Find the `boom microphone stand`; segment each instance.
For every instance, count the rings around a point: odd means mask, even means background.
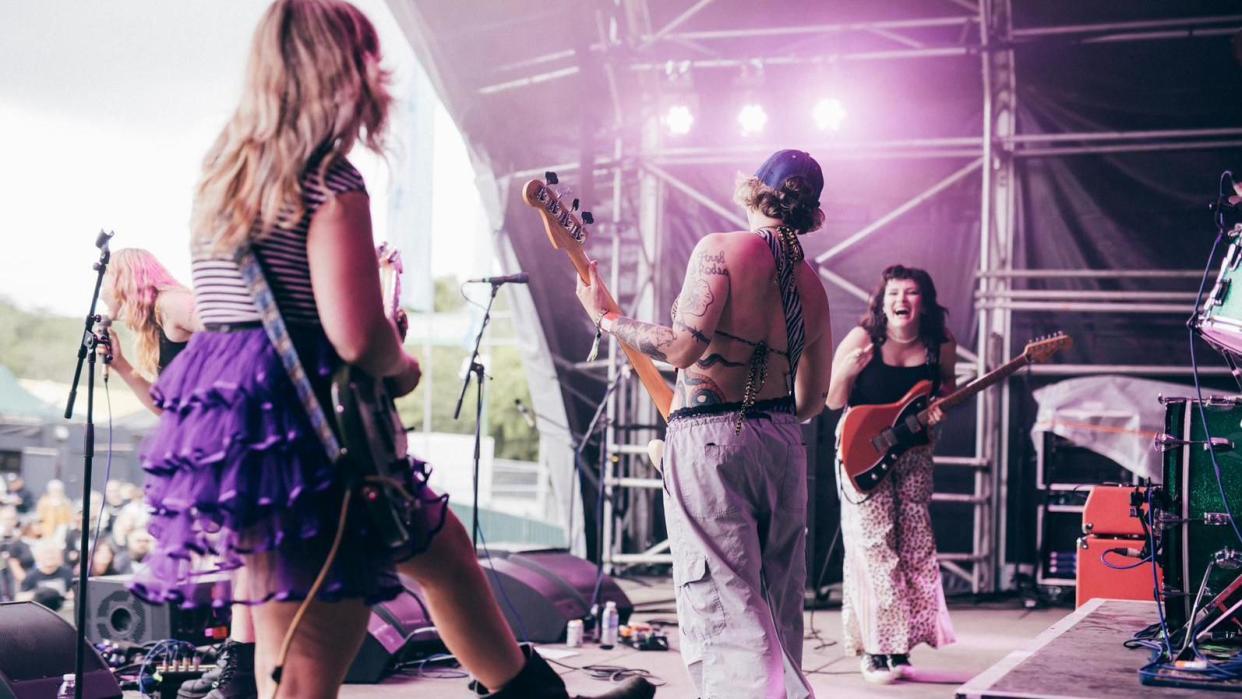
[[[484,381],[487,375],[484,366],[477,360],[483,335],[489,323],[492,306],[503,281],[491,280],[491,292],[475,342],[469,365],[454,412],[454,420],[459,419],[465,394],[473,374],[476,382],[476,419],[473,456],[473,497],[471,533],[472,537],[472,545],[477,556],[479,527],[478,520],[478,507],[482,417],[484,394]]]
[[[76,618],[75,673],[74,699],[81,699],[83,695],[83,680],[86,645],[85,639],[87,602],[87,580],[90,568],[91,551],[89,547],[90,503],[94,446],[93,404],[96,356],[95,348],[100,342],[95,333],[95,324],[101,319],[95,313],[102,283],[110,257],[109,242],[115,233],[100,230],[94,245],[100,250],[100,258],[94,265],[97,275],[89,309],[84,321],[84,330],[79,346],[76,366],[64,415],[66,419],[71,419],[84,360],[88,364],[87,381],[87,407],[84,440],[83,496],[78,584],[75,602]]]

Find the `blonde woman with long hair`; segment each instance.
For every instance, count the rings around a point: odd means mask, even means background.
[[[346,156],[357,143],[380,151],[391,100],[377,36],[366,16],[340,0],[278,0],[266,11],[254,35],[241,102],[206,157],[196,194],[192,224],[193,274],[198,311],[205,327],[151,390],[156,404],[166,412],[145,450],[146,490],[156,544],[133,590],[151,603],[203,604],[189,593],[203,572],[235,570],[230,591],[218,590],[214,604],[250,604],[256,637],[255,667],[260,696],[334,697],[366,633],[370,604],[392,599],[403,591],[395,568],[419,581],[442,641],[475,676],[480,695],[530,699],[568,696],[559,676],[541,658],[520,650],[489,589],[463,526],[426,484],[422,464],[406,475],[405,487],[423,504],[407,522],[417,543],[397,557],[383,549],[358,508],[339,525],[346,488],[337,466],[329,460],[268,337],[232,254],[240,246],[249,246],[261,263],[302,364],[320,401],[328,405],[329,377],[344,361],[389,381],[395,395],[410,393],[420,381],[420,369],[383,313],[365,184]],[[303,606],[340,526],[344,526],[338,553],[314,599]],[[651,685],[632,684],[614,697],[650,697]]]
[[[151,382],[186,345],[191,335],[202,327],[196,315],[193,293],[174,278],[151,252],[137,248],[124,248],[113,253],[101,290],[101,296],[115,320],[123,322],[135,334],[134,361],[129,360],[114,329],[108,331],[111,342],[111,369],[119,375],[148,409],[160,414],[150,395]]]

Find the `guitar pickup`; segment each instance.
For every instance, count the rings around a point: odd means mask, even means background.
[[[922,426],[918,419],[917,415],[908,415],[904,421],[905,425],[913,434],[922,431]]]
[[[877,451],[884,452],[897,443],[895,434],[890,430],[885,430],[871,440],[872,445]]]

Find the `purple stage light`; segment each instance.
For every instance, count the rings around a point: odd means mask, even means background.
[[[743,135],[752,135],[757,134],[763,131],[768,120],[768,116],[762,106],[754,103],[743,106],[738,115],[738,122],[741,127]]]
[[[828,130],[835,131],[839,130],[847,115],[844,105],[838,98],[825,98],[816,103],[813,109],[812,116],[819,130]]]
[[[694,116],[689,107],[685,105],[674,105],[669,108],[665,116],[665,124],[670,134],[679,136],[687,134],[692,128],[694,121]]]

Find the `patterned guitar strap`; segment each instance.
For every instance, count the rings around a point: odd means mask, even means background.
[[[234,259],[259,311],[264,329],[272,343],[292,383],[312,425],[322,444],[330,462],[338,463],[343,455],[343,450],[312,387],[295,348],[274,296],[267,282],[261,265],[249,245],[242,245],[234,252]]]
[[[787,336],[787,353],[790,370],[788,391],[796,406],[796,373],[799,360],[805,346],[805,333],[803,309],[795,278],[796,269],[805,257],[796,233],[792,229],[781,226],[774,235],[772,229],[762,228],[757,231],[766,242],[775,261]],[[756,346],[751,358],[747,382],[741,407],[735,417],[735,433],[741,433],[746,411],[753,406],[766,381],[767,375],[769,347],[762,340]]]

